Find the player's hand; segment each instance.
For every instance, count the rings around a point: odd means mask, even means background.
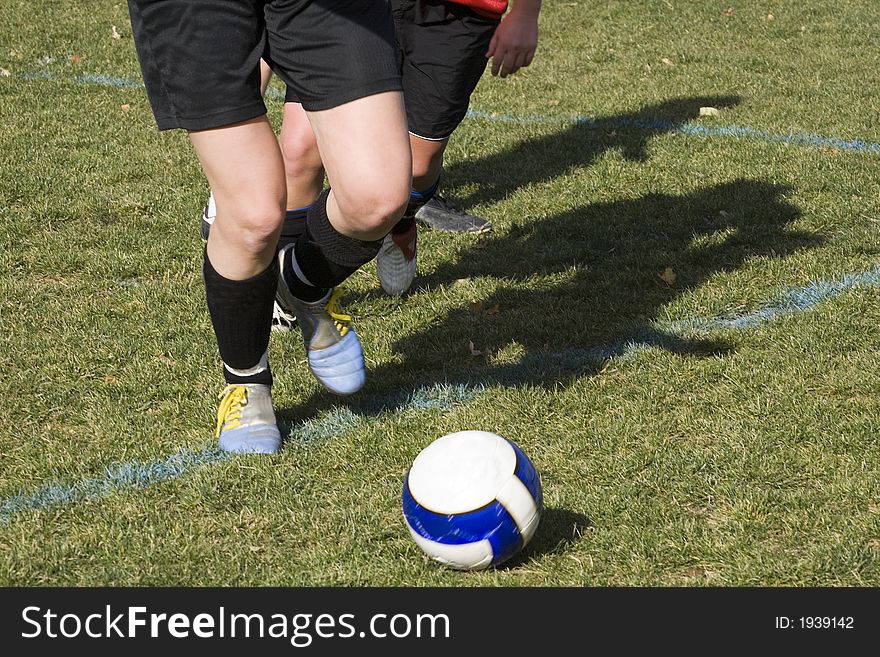
[[[492,58],[491,73],[495,76],[505,77],[517,72],[520,68],[530,65],[536,51],[538,39],[538,27],[537,12],[518,11],[515,5],[513,10],[503,18],[496,29],[490,42],[486,57]]]

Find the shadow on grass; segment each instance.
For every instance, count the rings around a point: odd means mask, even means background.
[[[729,108],[739,104],[741,98],[737,96],[704,96],[676,98],[629,113],[580,120],[551,135],[525,141],[505,150],[472,160],[464,160],[451,163],[444,170],[443,183],[444,189],[454,188],[457,183],[465,184],[478,183],[478,189],[469,195],[455,197],[456,204],[466,207],[483,203],[495,203],[521,187],[548,181],[589,165],[609,151],[617,151],[627,160],[641,162],[648,160],[648,142],[656,136],[675,131],[688,122],[698,118],[701,107]]]
[[[466,384],[536,385],[551,389],[600,371],[608,360],[643,346],[660,348],[685,357],[704,357],[727,353],[729,345],[718,340],[682,337],[662,330],[662,310],[678,296],[698,287],[715,274],[736,270],[747,260],[758,257],[778,258],[821,244],[822,237],[788,228],[800,212],[783,198],[791,188],[759,181],[737,180],[683,196],[653,194],[637,199],[593,205],[523,226],[504,234],[489,235],[466,251],[458,262],[443,264],[420,282],[437,286],[479,276],[503,276],[506,284],[484,298],[458,308],[419,331],[401,337],[393,345],[404,361],[371,369],[365,390],[344,402],[353,412],[369,414],[389,409],[410,399],[404,391],[391,396],[387,381],[394,381],[397,391],[415,390],[436,384]],[[294,413],[336,404],[340,400],[319,392]],[[547,287],[533,287],[536,274],[546,275],[561,274],[564,280]],[[659,276],[669,267],[676,275],[673,283],[666,282]],[[471,344],[482,354],[472,356]]]
[[[705,357],[727,352],[731,346],[716,340],[681,337],[661,330],[663,309],[678,296],[693,290],[718,273],[734,271],[754,257],[778,258],[822,244],[823,237],[790,228],[800,216],[798,208],[786,201],[790,186],[742,178],[683,195],[651,194],[638,198],[594,204],[480,237],[456,262],[447,262],[415,282],[422,289],[477,277],[503,278],[504,284],[493,293],[395,341],[393,347],[404,361],[371,369],[364,391],[342,402],[353,412],[371,415],[405,402],[406,395],[379,405],[374,401],[391,392],[389,380],[397,391],[419,390],[437,384],[537,385],[551,389],[600,371],[608,360],[641,346],[657,347],[687,357]],[[496,199],[521,185],[562,175],[574,166],[583,166],[609,148],[620,148],[627,157],[644,160],[649,137],[667,132],[697,115],[701,105],[725,106],[738,102],[736,98],[707,97],[673,100],[635,113],[593,121],[473,162],[458,164],[452,169],[479,182],[483,201]],[[292,424],[341,402],[327,393],[317,393],[297,407],[280,413]],[[553,284],[542,284],[539,277],[553,276]],[[369,292],[362,297],[367,301],[379,293]],[[659,274],[672,271],[674,279]]]
[[[584,532],[592,527],[592,523],[588,517],[580,513],[558,508],[545,508],[536,531],[530,543],[520,552],[499,566],[499,570],[514,569],[521,567],[528,560],[548,554],[564,554],[570,545],[580,540]]]

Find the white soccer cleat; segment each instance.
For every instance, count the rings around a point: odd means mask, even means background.
[[[417,226],[413,220],[409,229],[400,233],[389,233],[384,239],[376,258],[377,273],[383,290],[390,295],[401,295],[407,292],[411,286],[414,279],[417,267]]]

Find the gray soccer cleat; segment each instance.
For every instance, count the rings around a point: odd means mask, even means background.
[[[202,240],[207,242],[211,227],[216,217],[216,208],[213,196],[213,194],[211,193],[203,209],[200,225],[200,236]]]
[[[265,454],[278,452],[281,447],[281,436],[277,425],[271,397],[271,386],[264,384],[228,384],[218,396],[221,400],[217,416],[215,435],[219,440],[219,447],[222,451],[240,453],[256,453]]]
[[[290,332],[297,322],[296,316],[288,309],[283,306],[276,297],[274,303],[271,330],[276,332],[285,333]]]
[[[305,302],[293,296],[286,282],[284,264],[286,251],[294,245],[287,245],[279,252],[280,270],[276,298],[280,306],[290,310],[295,315],[302,332],[310,369],[319,382],[330,391],[339,395],[349,395],[361,389],[365,382],[365,364],[361,344],[351,324],[351,316],[342,312],[339,303],[343,288],[336,288],[328,291],[324,298],[315,302]]]
[[[463,212],[455,208],[442,195],[436,194],[417,211],[415,216],[417,221],[433,229],[444,232],[471,233],[480,233],[492,230],[491,222],[483,218]]]

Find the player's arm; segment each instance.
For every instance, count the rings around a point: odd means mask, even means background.
[[[513,0],[510,11],[503,17],[492,38],[486,56],[492,58],[491,75],[507,76],[530,64],[536,51],[538,39],[538,22],[541,0]]]

